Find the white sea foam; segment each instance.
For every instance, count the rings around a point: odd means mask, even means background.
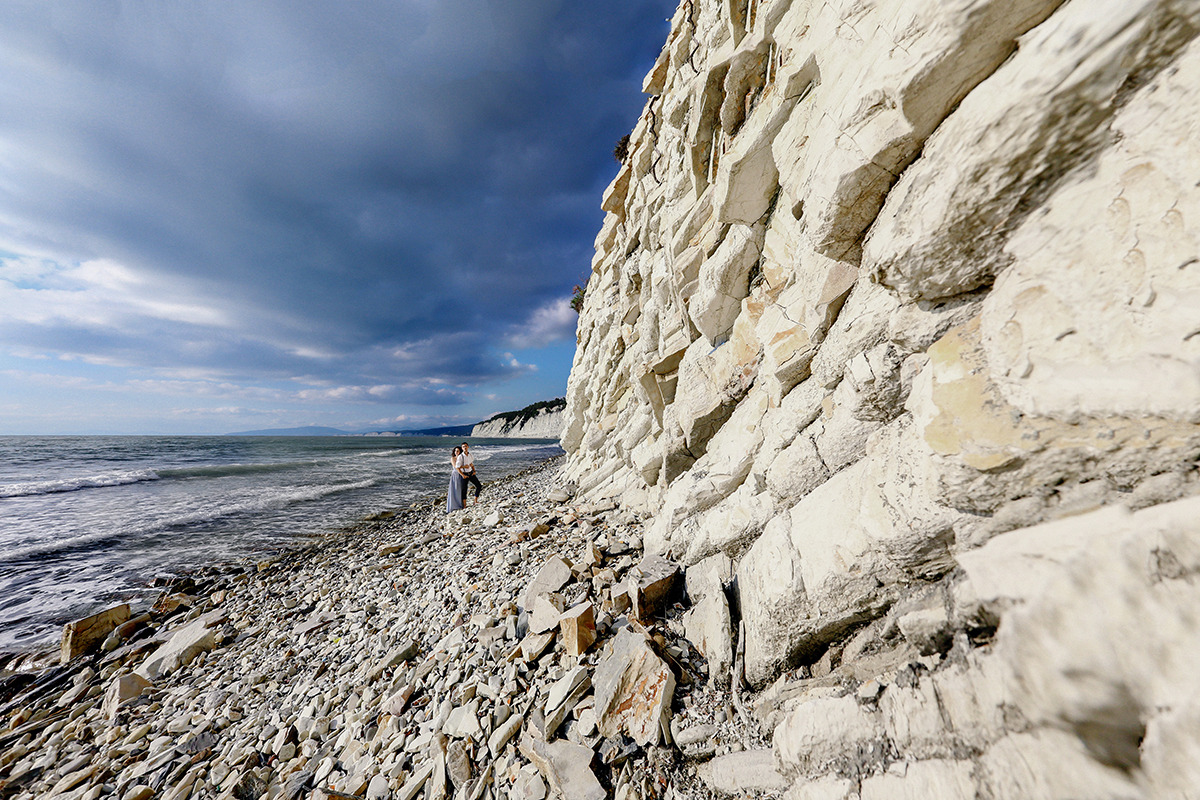
[[[173,516],[150,530],[161,530],[207,522],[241,514],[256,513],[281,509],[297,503],[310,502],[343,492],[369,488],[376,485],[377,481],[372,479],[353,482],[328,485],[303,487],[299,489],[269,492],[258,495],[246,500],[203,509],[195,512]]]
[[[0,485],[0,499],[71,492],[86,489],[118,486],[157,480],[161,477],[156,471],[149,469],[119,471],[94,475]]]
[[[139,529],[82,534],[24,546],[4,548],[2,561],[13,562],[93,546],[108,541],[159,533],[176,528],[206,523],[239,515],[259,513],[282,509],[293,504],[311,502],[337,493],[369,488],[377,484],[374,479],[346,483],[306,487],[289,491],[266,492],[238,502],[214,504],[190,512],[173,514]]]

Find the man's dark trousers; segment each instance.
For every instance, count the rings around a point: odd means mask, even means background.
[[[462,493],[462,501],[465,506],[468,493],[468,484],[473,484],[475,488],[475,500],[478,501],[482,488],[481,484],[475,473],[472,472],[466,475],[464,479]]]

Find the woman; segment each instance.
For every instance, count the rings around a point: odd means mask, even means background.
[[[452,471],[447,498],[447,512],[463,509],[463,497],[465,493],[465,482],[459,470],[459,460],[461,453],[461,448],[456,446],[452,452],[451,463]]]

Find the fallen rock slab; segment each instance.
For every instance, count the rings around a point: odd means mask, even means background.
[[[548,691],[545,705],[547,712],[560,706],[582,683],[591,686],[587,667],[579,666],[569,672],[553,684]]]
[[[488,748],[493,757],[497,757],[505,746],[520,729],[524,721],[522,715],[514,714],[494,731],[488,739]]]
[[[570,562],[560,556],[556,555],[547,560],[527,587],[525,592],[522,596],[522,607],[530,609],[535,599],[542,594],[556,592],[572,579],[573,575]]]
[[[667,664],[655,654],[643,636],[629,629],[623,629],[613,641],[607,654],[597,665],[593,678],[596,701],[597,726],[603,736],[611,737],[621,732],[627,733],[634,741],[644,746],[659,743],[675,690],[675,678]]]
[[[559,619],[559,626],[565,651],[571,656],[580,656],[590,648],[597,638],[593,606],[591,602],[583,602],[563,612]]]
[[[139,696],[144,690],[152,685],[151,681],[136,673],[131,673],[115,677],[111,683],[105,695],[103,706],[103,713],[109,720],[113,720],[122,706]]]
[[[553,593],[540,594],[533,599],[529,617],[529,631],[533,634],[541,634],[552,630],[558,626],[560,617],[565,607],[565,601],[560,595]]]
[[[679,565],[661,556],[652,554],[643,558],[633,570],[628,580],[628,593],[634,613],[639,620],[647,620],[661,610],[674,589],[680,573]]]
[[[442,728],[442,732],[449,736],[456,738],[468,738],[478,736],[481,731],[478,718],[478,702],[473,700],[465,705],[453,709]]]
[[[684,616],[683,621],[686,636],[708,660],[709,679],[725,679],[729,676],[732,663],[731,628],[731,617],[727,601],[723,592],[718,591],[702,597]]]
[[[412,640],[407,640],[389,652],[371,671],[367,677],[368,682],[372,682],[378,679],[387,670],[401,663],[412,660],[419,652],[419,644]]]
[[[167,675],[183,666],[187,665],[199,655],[215,647],[215,632],[207,627],[207,621],[201,617],[177,631],[167,643],[163,645],[146,658],[135,672],[143,677],[152,681]]]
[[[739,795],[749,792],[782,791],[788,788],[790,782],[776,770],[771,750],[763,749],[732,753],[717,757],[699,766],[696,773],[710,790],[724,795]]]
[[[415,770],[413,774],[396,793],[396,797],[400,800],[411,800],[424,788],[426,783],[434,772],[434,764],[430,762]]]
[[[509,661],[519,657],[527,662],[534,661],[543,654],[555,637],[556,632],[552,630],[545,633],[538,634],[530,633],[516,646],[510,655]]]
[[[579,666],[555,683],[549,690],[544,708],[544,716],[543,739],[551,739],[567,715],[592,687],[588,668]]]
[[[547,743],[528,736],[522,739],[521,748],[550,784],[552,789],[558,793],[566,800],[603,800],[607,794],[590,767],[595,754],[589,747],[563,740]]]
[[[89,651],[101,643],[116,627],[130,619],[130,605],[121,604],[84,618],[71,622],[64,626],[61,643],[61,661],[64,665],[80,655]]]

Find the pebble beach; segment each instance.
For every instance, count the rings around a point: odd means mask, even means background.
[[[151,612],[130,618],[127,606],[68,626],[62,648],[83,652],[13,655],[0,664],[0,798],[151,798],[514,798],[687,797],[725,792],[777,794],[785,786],[731,676],[741,667],[724,653],[710,661],[684,633],[697,627],[686,606],[706,589],[667,560],[641,554],[641,520],[609,503],[581,504],[558,478],[561,459],[551,460],[486,486],[481,503],[447,515],[442,496],[374,514],[301,550],[258,563],[216,567],[166,586]]]

